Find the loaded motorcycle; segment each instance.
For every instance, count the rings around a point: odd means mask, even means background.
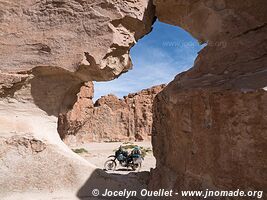
[[[117,162],[115,161],[118,161],[121,166],[124,167],[131,167],[135,172],[135,170],[139,171],[142,165],[142,161],[143,159],[141,155],[141,152],[138,147],[135,147],[133,151],[130,154],[126,151],[122,150],[121,146],[115,153],[115,155],[112,155],[108,157],[109,159],[105,162],[104,166],[105,170],[109,171],[110,170],[115,170],[117,166]]]

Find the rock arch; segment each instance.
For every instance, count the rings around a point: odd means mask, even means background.
[[[28,188],[40,188],[46,191],[57,191],[59,187],[77,189],[94,168],[70,152],[56,134],[56,119],[60,105],[66,96],[75,96],[76,88],[85,81],[96,80],[110,80],[127,71],[131,66],[128,49],[141,37],[149,32],[156,15],[160,21],[179,26],[188,31],[201,42],[209,43],[200,53],[192,69],[177,76],[158,97],[154,107],[155,111],[153,144],[158,162],[157,169],[153,172],[150,184],[150,188],[165,187],[172,187],[176,189],[199,187],[225,188],[238,186],[236,180],[241,180],[245,182],[244,188],[266,188],[266,183],[261,178],[264,174],[264,157],[262,153],[266,152],[266,93],[263,89],[267,84],[266,57],[266,36],[267,8],[265,0],[252,1],[230,0],[176,0],[96,1],[58,0],[15,2],[5,0],[0,2],[0,31],[1,35],[0,58],[0,109],[0,128],[1,144],[0,151],[2,155],[1,166],[1,194],[7,194],[15,190],[27,192]],[[22,168],[28,168],[29,172],[21,173],[10,181],[9,179]],[[240,109],[228,113],[231,117],[220,118],[234,106]],[[18,160],[15,164],[9,160],[10,154]],[[58,177],[54,173],[59,168],[63,169]],[[180,119],[178,124],[169,123],[174,119]],[[226,178],[220,177],[221,173],[227,173]],[[40,90],[44,98],[38,99]],[[244,168],[249,165],[254,171]],[[66,101],[71,104],[73,97]],[[51,87],[45,91],[46,85]],[[189,157],[180,157],[185,154]],[[70,177],[64,180],[64,176]],[[205,157],[203,161],[198,160]]]

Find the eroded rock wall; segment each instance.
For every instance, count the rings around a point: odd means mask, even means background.
[[[153,145],[159,148],[154,148],[154,154],[157,159],[157,168],[152,174],[152,179],[150,183],[152,188],[172,188],[178,191],[191,189],[192,190],[234,190],[238,189],[243,190],[259,190],[264,191],[267,185],[267,182],[262,178],[266,176],[265,171],[266,156],[264,156],[266,151],[267,115],[266,116],[267,104],[267,92],[263,90],[244,92],[237,90],[197,89],[189,91],[183,91],[169,96],[169,87],[156,98],[154,108],[155,115],[154,120]],[[170,102],[164,104],[160,102]]]
[[[151,25],[154,19],[154,8],[151,2],[147,0],[133,1],[85,0],[36,0],[18,1],[0,0],[0,125],[0,197],[21,199],[16,196],[29,192],[43,192],[70,191],[73,198],[95,169],[96,168],[72,152],[61,140],[57,132],[57,118],[59,114],[72,108],[77,98],[76,96],[84,82],[94,80],[110,80],[129,70],[132,64],[129,55],[129,50],[139,38],[151,31]],[[30,141],[37,141],[45,147],[42,151],[33,152]]]
[[[126,1],[90,0],[86,1],[68,0],[41,0],[14,1],[0,0],[0,7],[0,78],[0,111],[1,163],[0,178],[1,198],[5,195],[9,196],[16,191],[21,194],[28,191],[54,191],[59,189],[58,184],[62,185],[62,189],[71,188],[77,191],[92,172],[93,167],[67,149],[56,132],[58,114],[72,108],[83,82],[93,80],[111,80],[130,68],[129,48],[141,37],[150,31],[154,16],[154,8],[151,1],[146,0]],[[179,75],[158,96],[154,107],[155,111],[153,134],[153,144],[158,167],[153,173],[150,188],[167,187],[179,190],[183,188],[195,190],[206,187],[220,189],[237,187],[251,190],[266,188],[265,160],[266,148],[266,103],[266,91],[260,90],[267,85],[266,27],[267,19],[267,8],[265,0],[252,1],[248,0],[154,0],[156,15],[160,21],[179,26],[185,29],[200,41],[209,43],[199,54],[192,69]],[[36,152],[31,144],[45,144]],[[58,168],[63,169],[62,174],[54,173]],[[230,112],[231,105],[237,107]],[[41,179],[46,184],[40,186]],[[201,157],[207,162],[202,162]]]
[[[1,0],[0,7],[1,12],[0,21],[1,44],[0,51],[1,71],[5,73],[29,71],[38,66],[44,66],[59,67],[74,73],[75,75],[84,80],[110,80],[131,68],[131,61],[129,55],[129,49],[138,39],[151,30],[151,25],[154,15],[154,11],[152,3],[147,0],[129,1],[111,1],[103,0],[97,1],[93,0],[85,1],[69,0],[40,0],[17,1]]]
[[[266,92],[263,88],[267,86],[267,25],[267,7],[265,1],[231,1],[225,0],[203,1],[165,1],[155,0],[156,14],[161,21],[180,26],[187,30],[201,42],[207,42],[207,46],[201,51],[196,59],[193,67],[188,71],[178,75],[156,98],[154,105],[154,118],[152,138],[155,156],[157,160],[157,168],[153,171],[150,183],[151,189],[162,188],[174,189],[180,191],[184,189],[189,190],[203,190],[207,189],[218,190],[224,189],[263,190],[267,186],[265,169],[266,157],[267,132],[266,125],[267,121],[266,114]]]
[[[58,130],[61,137],[67,145],[72,145],[89,142],[96,142],[125,141],[135,141],[150,140],[152,128],[152,105],[155,97],[166,85],[161,85],[146,89],[136,93],[130,94],[122,99],[120,99],[113,95],[104,96],[99,99],[93,104],[92,97],[93,99],[93,87],[92,83],[87,83],[81,87],[80,91],[77,95],[78,99],[73,108],[66,113],[60,114],[58,124]]]

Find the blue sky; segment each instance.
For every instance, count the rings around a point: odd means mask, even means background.
[[[95,86],[95,92],[94,101],[104,95],[113,94],[121,98],[129,93],[133,93],[152,86],[164,83],[169,83],[177,74],[186,70],[192,67],[195,58],[203,46],[200,46],[197,40],[195,39],[188,33],[182,29],[174,26],[163,23],[157,21],[153,26],[152,32],[141,39],[137,43],[131,50],[130,53],[133,64],[133,69],[112,81],[106,82],[94,82]]]

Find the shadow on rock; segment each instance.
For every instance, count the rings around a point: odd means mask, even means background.
[[[80,189],[77,193],[77,197],[81,200],[99,200],[110,199],[115,200],[126,199],[126,196],[122,197],[107,197],[102,195],[106,193],[106,190],[111,191],[124,191],[125,189],[128,191],[137,191],[137,195],[127,198],[128,199],[136,200],[139,199],[144,199],[139,196],[141,190],[147,188],[149,176],[149,172],[130,173],[125,175],[117,174],[109,174],[104,171],[100,169],[96,169],[91,175],[85,183]]]
[[[31,81],[31,95],[33,99],[35,104],[42,110],[46,112],[50,116],[58,116],[59,113],[63,113],[72,108],[72,107],[77,100],[77,94],[82,84],[82,81],[70,73],[65,70],[59,68],[45,67],[38,67],[33,70],[34,77]]]

